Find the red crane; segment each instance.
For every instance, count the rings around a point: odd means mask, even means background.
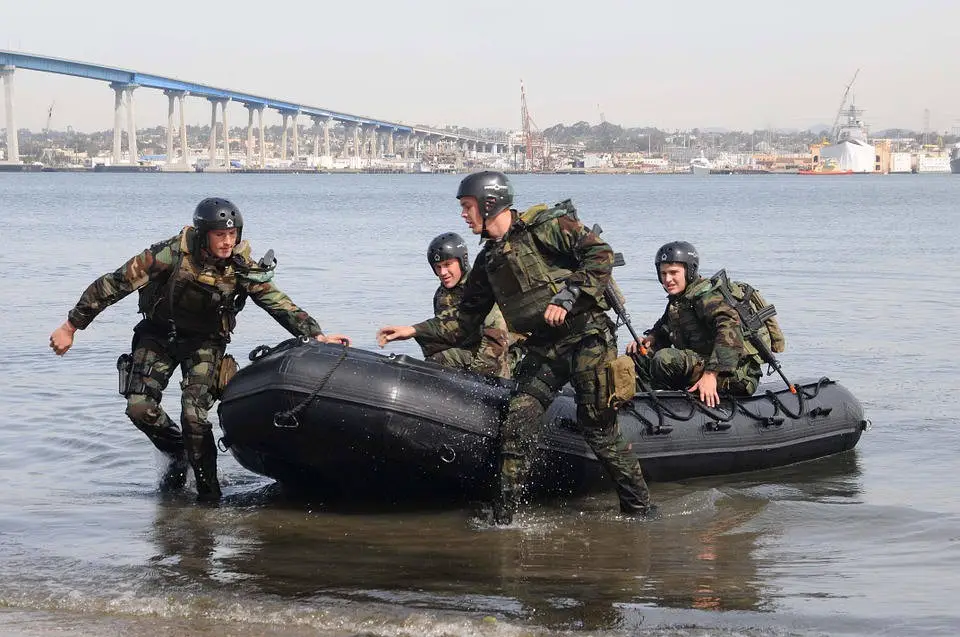
[[[526,169],[531,171],[542,170],[546,168],[546,164],[544,150],[544,138],[542,132],[537,128],[530,115],[526,100],[525,89],[521,79],[521,113],[523,137],[525,147]]]

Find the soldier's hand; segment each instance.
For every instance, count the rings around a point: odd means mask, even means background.
[[[415,329],[411,326],[387,326],[379,329],[376,336],[378,345],[382,348],[389,342],[396,340],[406,340],[415,336]]]
[[[629,355],[636,355],[640,347],[642,346],[644,350],[649,351],[653,348],[653,339],[650,337],[643,337],[639,344],[634,340],[629,341],[626,346],[626,353]],[[644,354],[646,352],[640,352]]]
[[[700,399],[709,407],[713,408],[719,404],[719,396],[717,390],[717,376],[716,372],[704,372],[699,381],[687,390],[691,392],[699,392]]]
[[[352,341],[348,336],[339,334],[325,335],[320,334],[315,336],[316,340],[322,343],[335,344],[341,344],[347,346],[352,346]]]
[[[557,305],[549,304],[544,313],[544,318],[547,324],[554,327],[562,325],[567,315],[567,310]]]
[[[50,336],[49,345],[57,355],[62,356],[72,347],[74,340],[75,327],[67,321],[55,330]]]

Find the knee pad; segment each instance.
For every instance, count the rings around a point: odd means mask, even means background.
[[[132,422],[139,427],[143,426],[155,428],[160,426],[161,414],[159,404],[151,398],[142,394],[131,394],[127,400],[127,405],[125,413]]]

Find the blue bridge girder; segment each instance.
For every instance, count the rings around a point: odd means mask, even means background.
[[[52,57],[0,50],[0,66],[12,66],[16,68],[78,77],[106,82],[115,85],[127,85],[171,91],[182,91],[192,96],[216,100],[236,101],[248,107],[273,109],[283,113],[296,113],[307,116],[327,118],[346,124],[369,126],[385,129],[393,129],[394,133],[436,136],[445,139],[490,144],[506,144],[506,139],[487,139],[356,115],[214,87],[202,84],[95,64]]]

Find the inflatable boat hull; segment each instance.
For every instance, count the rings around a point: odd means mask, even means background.
[[[511,382],[448,369],[416,359],[293,339],[259,355],[228,384],[218,410],[225,443],[242,466],[291,487],[331,497],[398,500],[439,497],[486,498],[494,475],[498,427],[512,389]],[[771,468],[853,449],[866,425],[861,405],[845,387],[827,379],[802,385],[798,396],[762,387],[754,397],[733,402],[725,400],[717,410],[710,410],[684,392],[639,393],[619,412],[619,423],[651,482]],[[603,486],[606,479],[575,425],[576,406],[571,392],[564,391],[547,410],[530,484],[534,493],[581,493]]]

